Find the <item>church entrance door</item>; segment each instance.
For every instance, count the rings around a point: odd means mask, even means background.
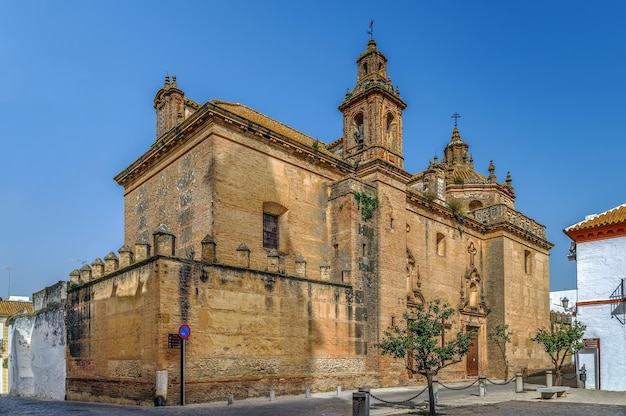
[[[472,344],[468,353],[466,357],[466,368],[467,376],[478,376],[478,332],[476,327],[470,326],[466,326],[466,332],[471,333],[471,342]]]

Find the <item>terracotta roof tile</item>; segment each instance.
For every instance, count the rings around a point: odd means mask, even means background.
[[[0,316],[9,316],[17,312],[19,312],[26,308],[28,313],[32,313],[32,302],[18,301],[0,300]]]
[[[583,221],[569,227],[564,230],[568,232],[605,226],[608,225],[622,223],[626,223],[626,204],[624,204],[599,214],[589,216]]]

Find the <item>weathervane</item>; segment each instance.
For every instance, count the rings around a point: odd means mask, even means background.
[[[455,128],[459,127],[458,126],[458,118],[461,118],[461,115],[456,112],[450,117],[455,119]]]
[[[369,29],[367,32],[370,36],[371,41],[373,38],[373,28],[374,20],[373,18],[370,22]]]

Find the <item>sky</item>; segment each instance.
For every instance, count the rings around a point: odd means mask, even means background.
[[[374,39],[388,60],[388,73],[408,106],[403,115],[405,169],[412,174],[424,170],[436,154],[441,159],[454,127],[453,112],[461,114],[458,124],[462,139],[469,144],[476,170],[487,176],[490,159],[500,183],[510,170],[516,195],[516,209],[547,227],[547,238],[553,245],[550,261],[552,291],[576,288],[575,263],[567,260],[570,242],[563,229],[584,219],[586,215],[603,212],[626,202],[623,184],[626,147],[621,128],[626,109],[626,77],[624,73],[626,46],[626,3],[622,0],[585,1],[575,0],[479,0],[325,1],[170,1],[144,0],[70,1],[0,0],[0,268],[0,295],[30,295],[61,280],[68,280],[70,272],[123,246],[123,190],[112,178],[145,152],[155,140],[155,112],[152,102],[166,75],[174,74],[186,96],[200,103],[218,99],[244,104],[328,144],[342,135],[342,117],[337,108],[356,80],[356,58],[367,48],[369,22],[374,19]]]

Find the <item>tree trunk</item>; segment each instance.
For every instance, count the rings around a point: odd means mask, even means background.
[[[562,384],[562,378],[561,367],[557,367],[555,370],[555,376],[554,385],[557,386],[561,386]]]
[[[435,416],[436,414],[435,400],[434,396],[432,374],[428,373],[426,375],[429,394],[429,413],[431,416]]]

